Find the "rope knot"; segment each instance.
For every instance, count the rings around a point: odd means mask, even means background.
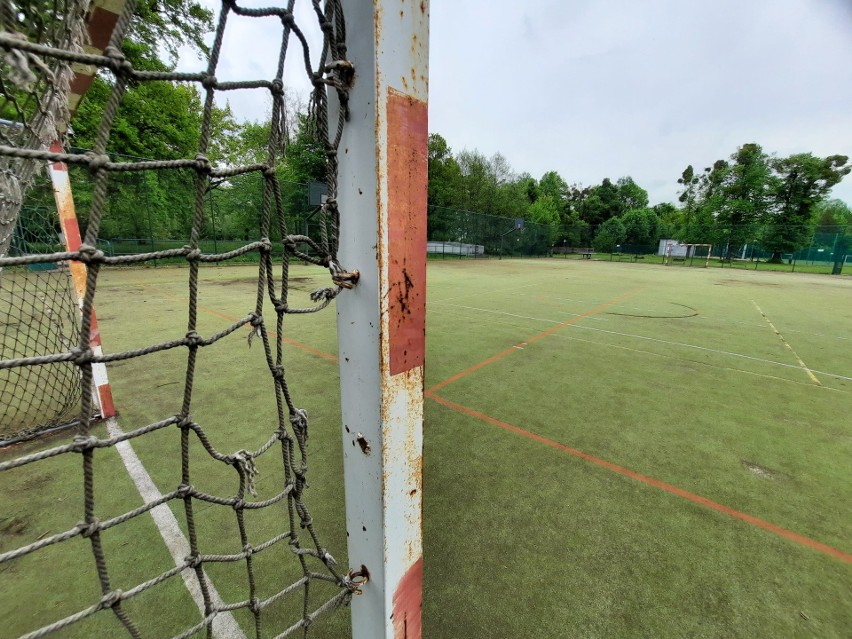
[[[218,80],[215,75],[211,74],[204,74],[201,81],[202,86],[206,89],[214,89],[218,87]]]
[[[272,367],[271,372],[274,379],[283,382],[285,378],[285,370],[283,365],[276,365]]]
[[[212,170],[212,166],[209,160],[205,154],[201,153],[197,153],[194,158],[195,162],[195,168],[198,173],[209,174]]]
[[[72,362],[79,367],[91,363],[94,356],[93,352],[91,348],[81,349],[78,347],[73,347],[69,352],[72,356]]]
[[[188,262],[197,261],[202,254],[201,250],[197,247],[193,247],[186,245],[182,248],[185,252],[185,257]]]
[[[253,496],[257,496],[255,484],[255,478],[260,472],[256,465],[254,458],[249,451],[244,449],[237,452],[233,458],[233,463],[242,476],[246,477],[246,490]]]
[[[273,307],[277,314],[284,314],[288,312],[289,306],[285,300],[278,299],[274,302]]]
[[[88,168],[93,173],[103,170],[110,161],[109,155],[103,154],[96,154],[92,152],[88,152],[86,155],[88,159]]]
[[[261,252],[270,252],[272,249],[272,243],[268,237],[263,237],[260,241],[260,246],[259,248]]]
[[[191,348],[195,348],[201,346],[204,340],[196,331],[192,330],[192,331],[187,332],[185,337],[186,341],[186,345]]]
[[[260,600],[256,597],[252,597],[249,601],[249,610],[255,614],[259,613],[261,609],[260,604]]]
[[[290,415],[290,419],[294,432],[299,436],[307,437],[308,427],[308,415],[306,410],[296,408]]]
[[[190,413],[184,416],[176,415],[177,420],[176,424],[178,428],[183,429],[192,427],[193,423],[192,419]]]
[[[123,592],[120,590],[114,590],[107,593],[101,598],[100,603],[101,608],[111,608],[118,604],[122,600]]]
[[[103,261],[104,256],[103,252],[90,245],[85,244],[81,244],[78,250],[76,259],[84,264],[99,263]]]
[[[248,543],[244,545],[243,549],[246,556],[246,558],[248,558],[252,556],[254,552],[254,550],[253,546],[249,543]]]
[[[74,437],[72,445],[75,452],[83,452],[90,449],[95,448],[99,440],[95,435],[78,435]]]
[[[252,328],[248,335],[247,342],[250,348],[254,339],[262,337],[262,328],[264,324],[262,315],[252,313],[250,324]]]
[[[276,170],[274,165],[267,165],[262,169],[262,173],[265,178],[270,180],[276,178]]]
[[[88,539],[98,532],[100,531],[100,519],[95,518],[90,522],[79,522],[76,529],[80,530],[83,537]]]
[[[270,92],[275,96],[284,96],[284,86],[282,80],[279,78],[275,78],[271,83]]]
[[[103,51],[103,55],[110,60],[109,68],[117,75],[128,75],[133,73],[133,67],[131,62],[127,60],[121,50],[109,44]]]
[[[188,568],[196,568],[201,565],[202,561],[200,555],[189,555],[185,557],[185,563]]]

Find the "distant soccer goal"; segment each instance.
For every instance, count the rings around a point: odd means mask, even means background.
[[[74,593],[79,582],[97,583],[100,594],[73,611],[56,612],[53,605],[31,600],[15,621],[28,626],[22,637],[86,635],[88,624],[105,617],[122,636],[147,637],[163,611],[144,603],[153,590],[182,581],[197,609],[171,610],[182,626],[176,637],[308,636],[317,618],[351,604],[353,638],[420,637],[423,373],[425,354],[426,178],[427,160],[428,3],[406,0],[389,10],[382,1],[318,0],[257,9],[222,0],[206,70],[187,73],[136,68],[121,49],[134,17],[134,0],[58,0],[49,6],[13,1],[2,4],[0,108],[0,298],[0,389],[4,403],[22,402],[8,420],[10,433],[71,419],[74,432],[31,448],[0,447],[0,481],[46,468],[49,460],[81,458],[72,495],[61,507],[78,509],[74,527],[48,530],[0,553],[0,567],[17,575],[66,551],[83,569],[67,584],[39,572],[45,602]],[[339,430],[342,441],[348,558],[338,563],[322,541],[329,521],[315,521],[308,503],[309,419],[302,400],[307,392],[291,370],[284,318],[322,312],[334,303],[337,308],[342,424],[310,424]],[[185,246],[130,255],[108,255],[98,245],[110,180],[119,172],[184,172],[194,175],[191,233]],[[100,348],[95,312],[98,288],[119,265],[148,265],[165,258],[183,260],[185,332],[114,351]],[[176,160],[119,160],[107,154],[118,109],[130,86],[161,82],[194,86],[203,107],[197,154]],[[309,235],[289,228],[278,175],[289,147],[284,128],[285,68],[298,70],[311,90],[308,126],[323,152],[325,189]],[[106,364],[146,361],[181,353],[181,387],[167,403],[150,402],[155,421],[129,424],[110,417],[104,430],[95,421],[113,412],[99,401]],[[241,90],[270,98],[272,107],[265,157],[257,163],[235,164],[211,162],[213,105],[226,92]],[[212,182],[250,174],[264,182],[254,236],[236,249],[214,254],[201,251],[205,198]],[[247,359],[251,342],[259,345],[266,374],[243,383],[264,387],[270,418],[234,401],[223,414],[204,415],[198,392],[201,376],[238,376],[239,366],[209,370],[208,352],[238,339]],[[198,317],[204,269],[252,254],[257,268],[248,285],[254,304],[210,330]],[[69,117],[96,73],[109,79],[93,150],[83,155],[69,153],[62,144]],[[246,53],[228,34],[238,30],[273,40],[276,48],[270,77],[216,78],[223,61]],[[163,557],[140,557],[132,544],[115,550],[106,543],[114,529],[151,517],[163,538]],[[173,459],[179,471],[156,486],[133,449],[168,431],[175,432],[174,446],[157,449],[158,457]],[[205,548],[198,515],[204,508],[232,512],[231,553]],[[318,268],[328,280],[310,294],[310,305],[296,304],[289,267],[295,259]],[[23,206],[35,175],[46,167],[50,170],[59,213]],[[76,222],[68,164],[85,168],[92,188],[82,236]],[[210,577],[222,566],[233,566],[245,597],[225,600]],[[219,449],[214,432],[224,424],[259,445]],[[258,497],[256,478],[263,463],[277,466],[273,494]],[[132,480],[140,493],[127,503],[113,504],[112,485]],[[128,586],[122,565],[158,566],[158,571]],[[128,474],[112,483],[103,459],[118,452]],[[220,470],[219,491],[205,490],[201,463]],[[250,534],[249,514],[267,512],[275,525]],[[274,592],[260,592],[256,578],[263,564],[273,571]],[[148,400],[156,390],[140,378],[134,392]],[[325,402],[337,402],[334,382],[322,390]],[[27,300],[22,304],[5,295],[10,290]],[[35,322],[47,329],[31,338]]]
[[[685,265],[693,265],[697,260],[700,266],[703,260],[703,267],[708,267],[713,245],[712,244],[690,243],[682,243],[670,240],[661,240],[661,244],[660,251],[664,258],[662,264],[671,265],[678,263]]]

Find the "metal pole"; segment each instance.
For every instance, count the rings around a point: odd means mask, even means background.
[[[339,147],[339,202],[342,210],[339,257],[342,267],[360,271],[359,284],[337,297],[339,355],[347,530],[350,568],[366,567],[371,577],[351,604],[353,639],[421,638],[422,565],[422,428],[424,382],[427,207],[427,118],[429,17],[427,0],[404,0],[392,6],[381,1],[343,0],[349,37],[346,48],[356,74],[349,101],[350,117]],[[329,90],[332,106],[336,96]]]

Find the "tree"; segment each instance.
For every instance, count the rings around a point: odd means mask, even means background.
[[[593,241],[593,246],[596,252],[614,252],[617,246],[623,243],[626,236],[626,232],[623,224],[618,217],[613,217],[606,220],[600,227]]]
[[[755,224],[765,219],[772,205],[776,179],[770,165],[770,158],[763,150],[761,146],[755,143],[747,143],[738,148],[731,158],[732,162],[727,167],[722,177],[720,194],[723,198],[716,215],[717,223],[729,227],[728,241],[735,246],[743,244],[753,237]]]
[[[814,221],[818,232],[830,232],[829,229],[844,228],[852,223],[852,209],[844,202],[838,199],[822,200],[814,206]]]
[[[620,219],[624,229],[624,234],[623,243],[632,245],[647,246],[657,244],[659,237],[659,221],[657,215],[652,209],[646,208],[640,209],[633,209],[624,214]]]
[[[461,169],[445,139],[441,135],[434,133],[429,135],[427,160],[428,164],[428,204],[449,207],[457,205],[461,188]]]
[[[775,192],[776,204],[765,220],[771,223],[763,239],[765,247],[773,252],[769,262],[781,262],[782,253],[794,251],[802,245],[807,236],[816,205],[825,198],[831,188],[840,182],[852,169],[849,165],[847,156],[837,155],[820,158],[808,153],[804,153],[773,160],[772,167],[776,173],[778,180]]]
[[[647,191],[639,186],[630,176],[621,177],[617,182],[618,196],[622,204],[622,211],[628,211],[632,209],[642,209],[647,207],[649,202]]]
[[[688,165],[677,182],[682,186],[682,190],[679,195],[679,200],[683,205],[685,216],[685,225],[689,226],[695,211],[699,191],[700,177],[696,175],[692,165]]]
[[[135,4],[134,12],[135,18],[131,23],[129,39],[144,46],[150,51],[165,50],[169,57],[168,62],[172,65],[177,61],[178,51],[181,46],[185,45],[200,53],[206,53],[208,49],[204,41],[204,35],[213,30],[213,12],[194,0],[141,0]]]
[[[624,211],[624,202],[621,200],[618,187],[611,182],[609,178],[604,178],[601,184],[590,188],[587,194],[583,199],[580,209],[581,218],[590,224],[595,226],[601,224],[612,217],[616,217]]]

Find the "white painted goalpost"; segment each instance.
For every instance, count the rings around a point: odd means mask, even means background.
[[[350,123],[341,142],[339,198],[346,204],[346,216],[341,219],[340,261],[360,271],[359,285],[337,299],[347,525],[350,562],[362,562],[369,570],[370,582],[352,602],[353,639],[397,638],[418,639],[421,634],[422,551],[421,522],[422,484],[422,434],[425,344],[428,48],[429,26],[428,2],[405,0],[389,8],[385,2],[344,1],[349,39],[347,52],[357,72],[350,100]]]

